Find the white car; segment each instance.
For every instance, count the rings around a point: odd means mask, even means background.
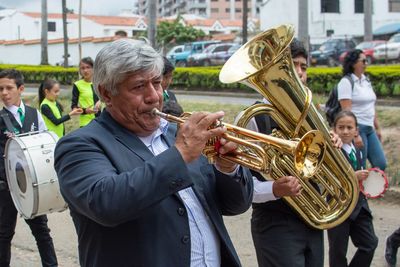
[[[386,60],[386,59],[391,61],[395,60],[396,61],[400,60],[400,33],[399,33],[392,36],[387,43],[379,45],[374,48],[374,52],[373,55],[374,59],[379,61]]]

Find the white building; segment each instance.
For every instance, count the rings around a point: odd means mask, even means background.
[[[41,30],[41,14],[37,12],[21,12],[14,10],[0,10],[0,54],[0,63],[21,64],[40,64],[41,50],[40,46]],[[133,15],[127,15],[125,12],[124,16],[106,16],[82,15],[82,56],[88,56],[95,57],[98,51],[106,44],[114,40],[115,31],[124,30],[128,35],[128,37],[135,37],[139,33],[143,33],[147,28],[146,20],[143,16]],[[242,25],[241,20],[207,19],[200,17],[183,15],[182,23],[185,25],[190,25],[197,29],[201,29],[207,34],[223,34],[227,35],[241,31]],[[54,65],[62,60],[63,50],[63,34],[62,15],[49,13],[48,16],[48,46],[49,64]],[[75,14],[68,14],[67,21],[67,26],[69,42],[69,47],[68,49],[73,65],[77,65],[79,60],[78,39],[78,16]],[[256,20],[248,20],[249,32],[256,28]]]
[[[308,27],[311,40],[326,38],[329,32],[335,36],[360,36],[364,35],[364,25],[363,0],[308,0],[308,19],[309,23]],[[274,27],[277,25],[288,23],[293,24],[298,30],[298,20],[299,0],[265,0],[260,8],[260,26],[262,30]],[[400,0],[372,0],[373,4],[373,10],[372,27],[373,31],[384,25],[392,23],[400,23]]]

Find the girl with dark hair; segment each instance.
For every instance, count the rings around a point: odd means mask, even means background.
[[[328,230],[329,250],[329,267],[362,266],[366,267],[370,266],[376,248],[378,244],[378,239],[374,231],[372,214],[365,196],[360,192],[357,204],[349,218],[339,225]],[[343,110],[336,115],[334,122],[334,132],[339,135],[343,143],[341,150],[346,158],[352,166],[355,172],[357,180],[362,181],[368,177],[368,170],[363,170],[362,163],[362,159],[363,155],[360,150],[355,147],[353,143],[354,138],[358,136],[357,121],[355,114],[347,110]],[[352,259],[348,262],[346,257],[349,239],[349,236],[357,250]]]
[[[93,119],[99,115],[101,103],[98,97],[94,91],[92,81],[93,71],[93,67],[94,63],[91,57],[82,58],[79,64],[79,72],[82,78],[78,81],[74,83],[72,91],[72,100],[71,109],[82,108],[83,112],[80,116],[80,128],[86,125]]]
[[[57,101],[60,91],[60,87],[59,83],[55,80],[49,79],[44,80],[39,88],[38,94],[39,96],[39,105],[41,113],[48,130],[52,131],[58,135],[56,136],[62,137],[65,133],[64,122],[70,120],[72,115],[78,115],[82,113],[82,108],[74,108],[69,114],[62,116],[63,108],[61,104]]]
[[[342,109],[352,111],[355,115],[359,124],[359,135],[355,139],[355,143],[356,147],[362,148],[362,152],[364,156],[363,161],[363,167],[366,168],[366,160],[367,158],[373,167],[377,167],[383,170],[386,168],[386,160],[381,142],[382,138],[381,132],[375,110],[376,96],[372,87],[372,85],[364,73],[367,66],[367,60],[365,54],[360,49],[356,49],[349,52],[344,59],[343,68],[343,75],[351,78],[354,84],[353,87],[349,78],[343,77],[338,85],[338,98]]]

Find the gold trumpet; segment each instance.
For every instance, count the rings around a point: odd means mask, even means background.
[[[214,162],[216,157],[222,158],[259,172],[269,173],[270,165],[265,148],[271,147],[288,155],[293,155],[293,163],[298,174],[304,177],[311,177],[317,172],[324,157],[326,147],[323,135],[317,130],[312,130],[308,132],[299,140],[287,140],[260,133],[220,121],[216,121],[210,128],[224,127],[228,130],[222,136],[210,139],[206,144],[203,153],[208,159],[210,163]],[[236,142],[239,146],[238,150],[233,154],[220,155],[216,149],[216,145],[221,137],[229,141]],[[182,117],[173,116],[159,111],[158,109],[154,108],[151,114],[159,116],[171,122],[180,123],[184,123],[191,113],[184,113]]]

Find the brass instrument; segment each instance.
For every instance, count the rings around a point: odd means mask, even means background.
[[[237,138],[238,135],[247,137],[280,150],[281,152],[289,155],[293,155],[293,163],[297,173],[306,177],[310,177],[314,175],[318,169],[324,157],[325,149],[325,142],[322,135],[319,131],[313,130],[308,132],[299,140],[287,140],[256,132],[230,124],[219,121],[210,127],[224,127],[228,130],[221,136],[226,140],[234,142],[240,145],[240,149],[234,154],[230,154],[220,155],[216,150],[215,146],[220,137],[208,140],[202,153],[207,157],[210,163],[214,162],[216,157],[222,158],[259,172],[269,172],[269,164],[267,155],[264,149],[255,143],[243,138]],[[158,109],[154,108],[151,114],[159,116],[169,121],[180,123],[184,123],[190,113],[184,113],[182,117],[173,116],[159,111]]]
[[[266,113],[279,125],[280,130],[274,131],[272,135],[281,138],[292,140],[303,136],[312,130],[317,130],[322,133],[327,145],[326,152],[319,169],[311,177],[298,172],[293,164],[295,155],[284,154],[279,148],[267,146],[258,140],[248,141],[257,143],[265,153],[265,160],[270,161],[269,172],[260,171],[264,178],[276,180],[283,176],[292,175],[297,177],[303,189],[300,195],[295,197],[284,197],[285,201],[298,213],[303,220],[311,226],[318,229],[329,229],[343,222],[352,212],[357,202],[359,191],[358,184],[353,170],[339,149],[333,147],[329,132],[316,108],[311,101],[312,97],[311,91],[303,85],[296,73],[290,53],[290,44],[294,35],[294,28],[289,25],[282,25],[259,34],[240,48],[225,64],[220,73],[220,81],[224,83],[240,82],[254,89],[272,104],[259,104],[251,106],[245,110],[238,121],[237,126],[245,128],[254,115]]]

